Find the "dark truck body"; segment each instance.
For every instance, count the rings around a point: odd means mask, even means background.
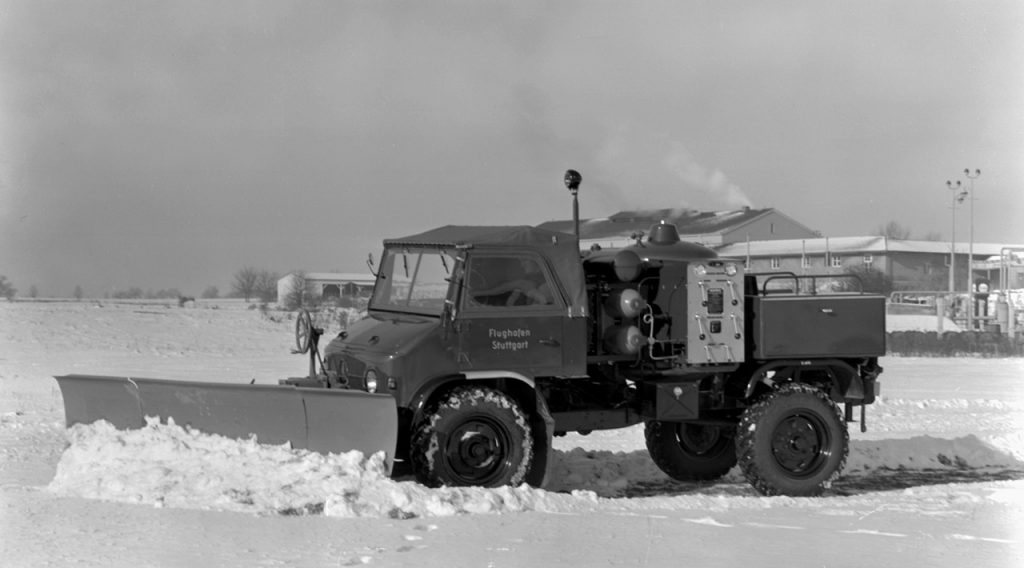
[[[446,227],[386,242],[368,317],[333,339],[325,349],[321,385],[389,394],[395,399],[399,418],[398,460],[410,463],[419,480],[432,484],[545,483],[552,435],[645,424],[649,449],[658,466],[677,479],[714,479],[739,462],[751,483],[764,494],[818,494],[839,473],[847,452],[846,422],[852,420],[854,407],[872,404],[877,391],[878,357],[885,353],[884,299],[823,277],[774,276],[744,274],[742,261],[718,258],[712,250],[680,241],[673,225],[656,225],[647,240],[625,248],[580,255],[575,236],[528,227]],[[741,431],[774,428],[778,442]],[[510,290],[520,281],[544,292]],[[844,405],[841,421],[833,416]]]

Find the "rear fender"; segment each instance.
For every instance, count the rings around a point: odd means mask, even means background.
[[[838,359],[818,359],[814,360],[783,360],[773,361],[755,369],[748,380],[744,393],[744,398],[748,400],[753,397],[758,386],[763,384],[770,388],[775,384],[763,377],[771,371],[778,371],[791,370],[785,380],[800,383],[824,383],[832,399],[838,402],[842,402],[850,398],[855,399],[863,399],[864,385],[856,369],[846,362]],[[805,380],[804,376],[813,373],[818,373],[826,377],[826,381],[816,380]]]

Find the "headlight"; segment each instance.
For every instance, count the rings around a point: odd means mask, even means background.
[[[707,274],[707,267],[702,264],[698,264],[693,267],[695,273],[699,276],[703,276]]]
[[[377,372],[372,369],[367,370],[365,377],[365,382],[366,390],[371,393],[375,393],[378,388],[378,377]]]
[[[736,275],[738,270],[736,265],[728,262],[725,266],[725,274],[731,277]]]

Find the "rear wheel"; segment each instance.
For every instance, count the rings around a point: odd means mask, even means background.
[[[418,481],[429,486],[479,486],[492,487],[523,484],[533,457],[532,439],[528,419],[515,401],[500,391],[483,387],[458,387],[432,406],[423,419],[413,430],[410,457]]]
[[[645,424],[645,435],[648,451],[652,459],[658,467],[672,478],[683,481],[701,481],[718,479],[727,473],[736,463],[735,442],[735,430],[730,427],[684,423],[650,421]]]
[[[821,494],[839,475],[848,454],[849,436],[841,411],[827,393],[811,385],[793,383],[785,385],[767,395],[744,412],[739,423],[736,448],[739,464],[746,478],[756,490],[765,495],[812,496]]]

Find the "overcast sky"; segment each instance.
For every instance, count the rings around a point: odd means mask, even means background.
[[[198,295],[209,284],[227,292],[234,273],[245,265],[277,271],[363,271],[367,252],[378,252],[381,240],[448,224],[532,224],[571,216],[571,201],[561,177],[570,166],[582,172],[581,215],[598,218],[629,207],[688,207],[704,210],[772,207],[827,236],[868,235],[894,220],[920,238],[932,232],[948,240],[953,219],[946,179],[962,179],[963,168],[983,170],[975,185],[975,242],[1024,243],[1024,2],[905,0],[886,2],[488,2],[80,1],[0,0],[0,272],[24,294],[35,284],[41,294],[69,296],[78,284],[92,297],[134,286]],[[966,240],[970,218],[965,207],[957,213],[957,240]]]

